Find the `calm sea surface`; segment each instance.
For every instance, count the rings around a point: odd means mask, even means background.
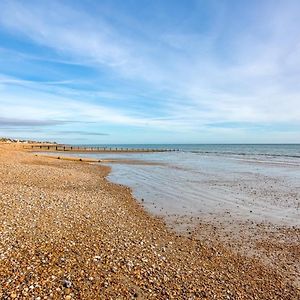
[[[180,150],[173,152],[135,153],[111,153],[73,154],[76,156],[109,159],[140,160],[141,164],[119,163],[111,163],[112,170],[108,180],[131,187],[135,196],[150,212],[160,215],[197,215],[203,218],[223,218],[228,217],[240,220],[251,220],[259,222],[271,222],[284,225],[300,226],[300,145],[180,145],[109,145],[109,147],[175,149]],[[155,164],[146,164],[142,162],[150,162]]]

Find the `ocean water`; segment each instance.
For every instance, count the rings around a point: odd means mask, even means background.
[[[280,162],[300,165],[300,144],[108,144],[106,145],[93,144],[84,146],[113,148],[144,149],[176,150],[177,152],[194,153],[228,157],[239,159],[259,160],[273,163]]]
[[[142,202],[145,208],[154,214],[161,216],[199,216],[203,219],[217,218],[232,219],[241,221],[269,222],[284,225],[300,226],[300,145],[115,145],[111,147],[169,149],[176,149],[180,151],[169,152],[137,153],[101,153],[79,154],[83,157],[88,157],[119,160],[119,162],[107,163],[112,166],[112,171],[107,178],[113,182],[131,187],[137,200]],[[130,163],[131,159],[134,163]]]

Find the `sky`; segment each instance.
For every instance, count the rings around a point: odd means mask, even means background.
[[[0,0],[0,136],[24,139],[47,140],[74,144],[181,143],[300,143],[300,2],[291,0],[228,1],[176,0],[142,0],[28,1]]]

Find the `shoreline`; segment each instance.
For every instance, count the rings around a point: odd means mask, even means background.
[[[35,156],[43,157],[53,159],[54,159],[77,162],[92,163],[115,163],[122,164],[141,165],[165,165],[162,163],[153,162],[149,162],[142,160],[122,159],[94,159],[81,157],[71,156],[64,156],[46,155],[36,154]],[[31,153],[35,154],[35,151]]]
[[[288,282],[283,275],[271,267],[267,267],[255,259],[239,255],[218,241],[212,240],[212,245],[208,245],[197,237],[181,235],[169,230],[164,221],[147,213],[133,197],[130,188],[109,182],[106,178],[111,168],[80,161],[56,160],[31,154],[11,146],[0,145],[1,191],[1,221],[6,221],[2,228],[1,255],[0,277],[1,282],[0,293],[1,297],[19,298],[48,296],[57,299],[94,299],[96,291],[100,297],[127,299],[131,296],[140,299],[190,298],[199,299],[264,299],[296,299],[300,294],[299,289]]]

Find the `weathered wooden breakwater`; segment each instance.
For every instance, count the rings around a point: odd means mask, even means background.
[[[120,147],[104,146],[100,147],[84,146],[60,145],[42,145],[38,144],[36,145],[24,146],[25,149],[33,150],[38,151],[48,151],[52,152],[57,151],[62,152],[66,151],[73,152],[162,152],[179,151],[179,149],[163,149],[140,148]]]

